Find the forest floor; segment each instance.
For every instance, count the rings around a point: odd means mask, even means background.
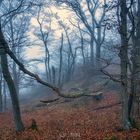
[[[25,127],[25,131],[16,133],[14,129],[14,125],[11,112],[8,112],[0,114],[0,140],[140,140],[140,131],[134,129],[130,131],[122,131],[121,120],[121,106],[122,105],[118,104],[119,100],[119,96],[117,93],[110,91],[112,92],[106,92],[103,94],[104,98],[101,101],[91,100],[90,101],[80,105],[75,104],[75,105],[70,102],[46,106],[22,109],[22,119],[24,123]],[[37,124],[37,130],[32,130],[30,127],[33,118]]]

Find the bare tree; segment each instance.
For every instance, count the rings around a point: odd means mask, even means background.
[[[84,39],[80,25],[78,23],[78,28],[80,33],[80,37],[81,41],[80,40],[81,44],[80,47],[81,49],[83,61],[83,66],[85,66],[85,61],[87,60],[85,60],[84,47]]]
[[[2,93],[2,75],[1,66],[0,68],[0,112],[4,111],[3,110],[3,106]]]
[[[16,18],[11,18],[11,20],[7,24],[5,28],[5,35],[13,52],[17,57],[18,59],[23,61],[22,57],[20,56],[22,56],[22,52],[23,48],[25,45],[28,46],[27,42],[28,38],[26,34],[27,32],[29,21],[30,20],[29,17],[25,16],[27,14],[23,13],[21,14],[16,16]],[[19,96],[20,85],[21,79],[20,73],[21,75],[20,71],[16,65],[14,61],[12,63],[12,69],[13,79],[16,86],[16,90]],[[21,18],[19,17],[22,16]]]
[[[6,81],[9,88],[11,99],[12,99],[13,111],[14,118],[16,130],[18,131],[22,131],[24,128],[21,118],[20,113],[19,103],[17,94],[16,89],[14,84],[14,80],[13,82],[11,75],[9,71],[8,64],[7,55],[5,51],[5,46],[6,48],[5,42],[6,42],[3,35],[1,27],[0,28],[0,51],[1,63],[2,71],[4,78]]]
[[[13,112],[14,119],[15,125],[17,131],[21,131],[24,130],[24,126],[21,119],[21,115],[20,111],[19,102],[17,94],[16,87],[13,80],[11,74],[10,75],[9,65],[8,67],[9,62],[7,56],[7,51],[6,53],[7,47],[7,46],[9,47],[4,35],[3,30],[2,30],[5,26],[15,15],[23,12],[29,8],[29,6],[25,4],[23,0],[21,1],[14,1],[12,4],[16,5],[14,6],[16,7],[11,6],[11,3],[10,4],[8,11],[5,12],[2,6],[1,5],[1,9],[0,9],[3,15],[1,16],[0,21],[0,51],[1,65],[3,76],[5,80],[7,83],[9,89],[12,102]],[[8,4],[10,3],[5,3]],[[13,53],[12,50],[11,52]]]
[[[130,68],[131,74],[131,88],[130,92],[129,101],[128,105],[129,109],[128,111],[130,120],[133,127],[136,127],[136,115],[135,106],[136,97],[138,93],[138,86],[139,76],[140,64],[139,60],[140,56],[140,48],[139,44],[140,32],[140,20],[139,16],[140,8],[140,3],[136,1],[132,0],[129,8],[130,8],[128,15],[129,19],[131,22],[132,29],[130,33],[131,40],[132,40],[131,57],[131,70]],[[137,9],[136,7],[137,5]]]
[[[39,29],[40,33],[41,34],[37,33],[36,34],[41,40],[42,41],[45,48],[45,65],[47,78],[50,83],[52,79],[51,80],[51,75],[50,60],[50,52],[48,46],[48,44],[49,40],[48,40],[50,32],[51,32],[51,21],[52,23],[51,19],[51,15],[46,15],[46,13],[43,14],[46,16],[41,17],[41,12],[43,12],[41,9],[40,7],[38,13],[37,17],[37,21],[39,25]],[[48,30],[44,29],[44,27],[46,23],[47,22],[49,23],[46,29]],[[51,11],[50,8],[49,11]],[[46,22],[44,21],[47,20]]]
[[[77,0],[69,1],[71,0],[55,0],[59,3],[64,3],[70,7],[75,13],[79,19],[80,19],[87,29],[90,35],[90,56],[91,62],[93,65],[94,57],[94,41],[96,45],[96,57],[98,61],[100,58],[101,50],[101,46],[104,40],[105,35],[105,31],[106,27],[103,27],[102,26],[103,21],[104,21],[106,10],[106,0],[103,1],[103,3],[98,0],[89,0],[81,1],[81,2]],[[98,19],[96,18],[97,14],[97,9],[98,9],[101,8],[102,14],[100,19]],[[90,15],[90,17],[87,16],[85,11],[84,10],[84,5],[87,7],[88,12]],[[95,34],[95,29],[97,29],[97,34]],[[83,4],[79,4],[83,2],[85,4],[82,5]],[[102,32],[102,27],[103,29],[103,31]],[[90,22],[89,20],[90,18]]]
[[[62,85],[62,72],[63,58],[63,34],[62,32],[61,39],[61,43],[59,51],[60,52],[60,56],[59,69],[59,74],[58,77],[59,75],[58,81],[58,85],[61,89]]]
[[[2,93],[3,97],[3,110],[6,111],[7,109],[7,96],[6,83],[4,79],[3,80],[3,90],[2,91],[3,95]]]

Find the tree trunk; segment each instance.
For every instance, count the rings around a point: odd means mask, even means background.
[[[137,67],[139,75],[140,73],[140,1],[138,1],[138,14],[137,12],[138,16],[138,19],[137,26],[136,30],[137,29],[136,33],[137,32],[136,40],[137,38],[136,44],[137,42],[137,49],[136,47],[137,51],[136,49],[137,55]]]
[[[63,48],[63,35],[62,33],[61,40],[60,53],[60,60],[59,69],[59,73],[58,77],[59,75],[58,81],[58,85],[61,89],[62,83],[62,70],[63,56],[62,52]]]
[[[80,48],[81,46],[81,50],[83,61],[83,66],[85,66],[85,60],[84,47],[84,40],[81,29],[79,23],[78,26],[78,30],[79,28],[81,43],[80,41],[81,45]]]
[[[16,66],[16,63],[13,61],[12,69],[13,79],[16,89],[17,93],[18,96],[19,94],[19,87],[17,86],[19,86],[18,82],[19,84],[18,78],[18,74]],[[10,21],[10,27],[11,33],[10,31],[11,35],[10,33],[11,41],[11,48],[14,54],[17,55],[16,52],[16,48],[17,48],[15,44],[14,35],[13,22],[12,18]]]
[[[16,91],[15,86],[9,71],[8,66],[7,58],[6,54],[2,54],[4,55],[1,55],[1,60],[2,70],[4,77],[4,78],[6,81],[9,88],[11,98],[13,107],[13,111],[14,119],[17,132],[18,131],[22,131],[24,128],[21,118],[20,113],[20,111],[18,97]]]
[[[55,68],[56,67],[52,66],[52,81],[55,86],[56,83],[56,75]]]
[[[121,43],[121,47],[119,57],[120,55],[121,67],[121,91],[123,104],[122,105],[122,111],[123,123],[123,127],[125,130],[129,130],[131,126],[131,124],[129,120],[128,107],[128,93],[127,89],[128,87],[127,83],[128,77],[127,78],[128,58],[128,47],[127,30],[127,11],[126,0],[120,0],[120,16],[121,20],[120,27]]]
[[[3,81],[3,110],[6,111],[7,109],[7,101],[6,88],[6,83],[4,79]]]
[[[0,112],[4,111],[3,110],[3,106],[2,93],[2,79],[1,66],[0,68]]]
[[[21,131],[25,129],[24,128],[21,118],[19,104],[18,98],[15,86],[9,71],[8,64],[7,56],[5,50],[6,45],[7,43],[4,38],[1,28],[0,29],[0,49],[1,47],[0,51],[1,63],[2,71],[5,81],[6,81],[9,88],[11,98],[12,102],[13,109],[13,113],[15,125],[17,131]]]
[[[137,20],[133,19],[135,18],[132,19],[136,26],[136,28],[133,24],[134,27],[133,28],[134,32],[133,30],[132,35],[133,47],[131,59],[132,61],[132,66],[131,83],[131,91],[129,99],[129,114],[130,120],[133,126],[133,127],[137,127],[135,126],[136,124],[136,116],[135,112],[136,113],[134,105],[134,101],[136,101],[136,96],[138,91],[137,87],[138,88],[139,73],[140,69],[140,1],[138,1],[138,7],[137,16]],[[133,8],[136,9],[135,4],[132,5],[134,5]],[[134,11],[136,15],[136,10],[134,10]],[[134,22],[136,21],[137,23]],[[135,34],[136,31],[136,36]]]
[[[68,64],[67,71],[66,80],[68,83],[71,79],[72,75],[72,65],[74,58],[72,47],[69,37],[67,30],[64,28],[64,29],[68,43],[68,48],[69,46],[68,51],[68,59],[67,66]]]
[[[131,86],[130,93],[129,97],[128,106],[129,119],[133,127],[136,127],[134,126],[136,121],[135,118],[135,116],[134,109],[135,111],[134,106],[134,101],[136,100],[137,88],[138,76],[137,61],[137,50],[138,52],[136,45],[135,29],[134,28],[136,27],[133,28],[134,30],[132,34],[132,38],[133,46],[131,57],[132,64],[131,77]]]
[[[13,79],[15,86],[18,97],[19,97],[19,82],[18,75],[19,77],[18,73],[19,74],[17,70],[15,62],[13,62]]]
[[[50,63],[50,54],[48,48],[47,42],[44,42],[45,50],[45,66],[48,83],[49,81],[51,84],[51,76]]]
[[[81,49],[83,61],[83,66],[85,66],[85,62],[86,64],[85,59],[84,48],[84,44],[83,37],[81,37]]]
[[[97,37],[96,50],[96,67],[99,68],[100,68],[100,64],[101,50],[101,29],[100,25],[97,29]]]
[[[94,66],[94,39],[92,34],[91,33],[90,44],[90,61],[92,66]]]

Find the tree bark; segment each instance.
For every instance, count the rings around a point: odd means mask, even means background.
[[[132,41],[133,45],[131,58],[132,64],[131,85],[131,92],[129,98],[129,105],[128,103],[129,109],[129,116],[131,123],[134,126],[132,127],[136,127],[136,110],[134,104],[136,100],[136,96],[138,92],[138,82],[139,78],[140,64],[140,1],[138,1],[138,4],[133,3],[132,2],[133,6],[132,4],[134,11],[134,15],[137,15],[137,20],[133,17],[129,16],[130,19],[132,23]],[[138,5],[138,11],[136,11],[136,4]]]
[[[6,91],[7,93],[6,87],[6,83],[4,79],[3,80],[3,110],[6,111],[7,109],[7,98]]]
[[[1,66],[0,68],[0,112],[4,111],[3,110],[3,106],[2,93],[2,79]]]
[[[84,40],[82,32],[79,24],[78,23],[78,27],[80,35],[80,38],[81,42],[80,40],[81,45],[82,46],[80,46],[83,60],[83,65],[84,67],[86,62],[85,61],[84,47]]]
[[[99,25],[99,27],[97,29],[97,35],[98,33],[97,38],[96,51],[96,67],[99,68],[100,68],[100,64],[101,50],[101,44],[102,40],[101,37],[101,33],[102,29],[101,31],[101,25]]]
[[[92,34],[91,33],[90,44],[90,58],[91,66],[93,66],[94,62],[94,39]]]
[[[73,62],[75,61],[74,58],[75,60],[74,56],[71,43],[67,30],[66,30],[64,26],[63,28],[65,32],[68,43],[68,48],[69,46],[68,51],[68,60],[67,65],[68,65],[67,69],[66,82],[69,82],[70,81],[72,76],[73,76],[72,73],[73,75],[72,70],[74,66],[73,64],[75,64]]]
[[[121,43],[121,47],[119,57],[120,55],[121,67],[121,86],[122,102],[122,111],[123,123],[123,127],[125,130],[129,130],[131,126],[131,124],[129,120],[128,107],[128,90],[127,92],[128,85],[127,81],[128,79],[127,75],[128,71],[127,72],[128,66],[128,46],[127,29],[127,16],[128,10],[126,4],[126,0],[120,0],[120,16],[121,20],[120,27]]]
[[[137,29],[137,43],[136,41],[137,45],[137,49],[136,47],[137,51],[136,50],[137,54],[137,64],[138,74],[140,74],[140,1],[138,1],[138,14],[137,12],[138,16]]]
[[[54,86],[56,83],[56,71],[54,66],[52,66],[52,80]]]
[[[15,86],[9,71],[8,64],[7,56],[5,51],[5,47],[7,43],[4,38],[4,36],[0,27],[0,51],[1,63],[2,71],[4,78],[7,83],[9,89],[12,102],[13,109],[13,113],[15,125],[17,131],[21,131],[25,129],[24,128],[21,118],[19,103],[17,94]]]
[[[62,83],[62,70],[63,56],[62,52],[63,50],[63,33],[61,36],[61,44],[59,52],[60,50],[60,57],[59,70],[59,76],[58,81],[58,85],[61,89]]]

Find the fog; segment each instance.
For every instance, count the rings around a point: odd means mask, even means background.
[[[67,140],[111,139],[139,139],[139,126],[140,118],[139,114],[140,106],[139,86],[140,82],[140,25],[140,4],[139,0],[104,0],[36,0],[14,0],[12,1],[4,0],[0,2],[0,120],[1,124],[0,129],[0,139],[31,140],[46,140],[44,139],[54,140],[69,139]]]

